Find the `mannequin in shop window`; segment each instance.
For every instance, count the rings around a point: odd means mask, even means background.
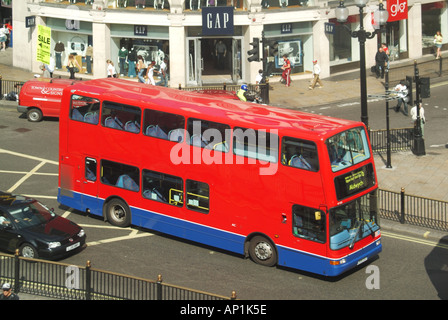
[[[164,8],[164,4],[165,0],[154,0],[154,9],[158,9],[159,6],[161,6],[162,11]]]
[[[124,47],[123,47],[119,50],[118,55],[118,59],[120,71],[120,75],[123,76],[126,74],[126,62],[128,54],[128,50]]]
[[[127,6],[127,0],[117,0],[117,6],[120,8],[126,8]]]
[[[144,10],[145,6],[145,0],[135,0],[135,7],[138,8],[141,6]]]
[[[190,10],[199,10],[200,6],[200,0],[190,0]]]
[[[64,44],[60,41],[58,41],[55,46],[54,48],[56,63],[56,69],[61,69],[62,67],[62,54],[64,53],[65,49],[65,48]]]
[[[86,62],[86,74],[91,74],[92,72],[92,68],[93,53],[93,49],[92,45],[88,45],[87,49],[86,50],[86,54],[85,58]]]
[[[128,76],[132,78],[136,77],[136,72],[135,67],[137,59],[137,54],[134,48],[131,48],[131,49],[128,54],[127,58],[128,66]]]

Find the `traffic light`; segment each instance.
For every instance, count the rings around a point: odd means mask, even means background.
[[[413,97],[413,77],[411,76],[406,76],[406,85],[408,90],[407,99],[408,97],[407,103],[413,105],[414,102]]]
[[[278,42],[274,40],[270,41],[268,41],[268,45],[269,49],[268,54],[270,56],[276,56],[278,53]]]
[[[253,42],[249,43],[252,47],[252,49],[248,51],[247,50],[247,54],[250,56],[247,58],[249,62],[256,61],[260,61],[260,50],[259,45],[260,41],[259,38],[253,38]]]
[[[430,96],[430,78],[428,77],[420,77],[420,88],[421,98],[429,98]]]

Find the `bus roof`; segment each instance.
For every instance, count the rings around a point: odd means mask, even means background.
[[[239,101],[231,98],[225,98],[221,95],[218,99],[212,95],[144,84],[121,79],[107,78],[79,82],[66,89],[72,94],[80,94],[99,95],[102,100],[119,102],[126,104],[156,108],[161,111],[184,115],[188,113],[190,117],[204,118],[208,120],[227,124],[231,126],[240,126],[245,128],[249,127],[255,129],[277,129],[282,131],[282,135],[288,135],[288,131],[295,132],[299,130],[303,139],[308,135],[314,139],[318,136],[323,139],[331,136],[340,131],[357,126],[363,126],[362,122],[340,119],[288,109]]]

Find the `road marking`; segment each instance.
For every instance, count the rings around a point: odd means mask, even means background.
[[[0,173],[4,173],[19,174],[26,174],[29,172],[23,171],[16,171],[0,170]],[[58,173],[43,173],[35,172],[34,175],[52,176],[58,176]]]
[[[392,238],[416,243],[430,246],[435,247],[446,249],[448,250],[448,244],[442,244],[434,241],[426,240],[421,239],[409,236],[400,235],[382,231],[381,234],[383,236]],[[429,232],[424,233],[424,237],[428,236]]]
[[[36,195],[22,194],[25,196],[32,198],[38,198],[51,199],[55,199],[53,200],[57,199],[57,196],[52,196],[40,195]]]
[[[17,188],[26,180],[30,177],[38,170],[44,165],[47,163],[43,161],[36,166],[29,172],[26,174],[20,179],[10,188],[6,191],[10,193],[12,192]]]
[[[96,241],[88,242],[87,241],[87,246],[93,246],[97,245],[110,243],[118,241],[129,240],[131,240],[139,238],[152,236],[155,234],[149,233],[138,233],[138,230],[132,229],[131,233],[129,235],[116,237],[114,238],[110,238]]]
[[[46,159],[28,155],[26,154],[16,152],[3,149],[0,148],[0,153],[7,153],[12,155],[30,159],[35,160],[41,162],[49,163],[50,164],[58,165],[60,164],[56,161],[54,161]]]

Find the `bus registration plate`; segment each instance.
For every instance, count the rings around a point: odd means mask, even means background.
[[[363,262],[367,261],[367,259],[369,258],[365,257],[364,258],[358,261],[357,264],[358,265],[362,264]]]

